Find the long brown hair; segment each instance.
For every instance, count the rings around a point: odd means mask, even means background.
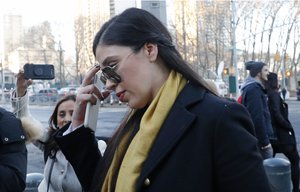
[[[45,163],[49,155],[51,155],[51,153],[54,153],[54,155],[59,148],[53,136],[54,134],[59,128],[57,125],[57,115],[59,106],[63,103],[67,101],[71,100],[75,102],[76,100],[76,95],[72,94],[65,96],[58,101],[51,116],[50,117],[48,123],[49,127],[48,129],[49,139],[45,142],[44,156]]]

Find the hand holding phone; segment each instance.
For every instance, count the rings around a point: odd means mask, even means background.
[[[94,131],[95,131],[97,126],[98,114],[100,106],[100,102],[101,102],[97,97],[97,101],[94,105],[89,102],[87,104],[85,113],[84,126],[85,127],[92,129]],[[101,84],[99,79],[97,75],[96,75],[94,79],[94,83],[99,89],[100,91]]]

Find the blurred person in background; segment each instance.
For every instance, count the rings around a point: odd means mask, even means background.
[[[282,87],[281,91],[283,100],[285,101],[286,97],[287,91],[286,87]]]
[[[26,133],[31,137],[27,139],[44,152],[44,159],[45,163],[44,172],[44,178],[37,189],[41,192],[82,192],[83,190],[71,165],[60,150],[53,136],[59,129],[71,121],[72,114],[75,106],[76,96],[72,94],[62,97],[57,103],[52,114],[49,119],[49,128],[44,128],[42,124],[34,118],[31,115],[28,109],[28,101],[27,88],[33,81],[24,79],[24,74],[21,70],[17,75],[17,88],[12,94],[12,101],[13,109],[17,116],[22,119],[23,126],[31,128],[30,132]],[[104,147],[105,148],[107,144],[103,143]]]
[[[297,149],[297,144],[294,130],[288,118],[288,106],[281,97],[278,88],[279,88],[278,83],[278,77],[276,73],[269,73],[268,78],[267,85],[268,103],[271,116],[273,131],[274,129],[274,134],[277,138],[271,143],[273,148],[274,157],[276,153],[283,153],[287,157],[291,164],[291,172],[293,188],[293,192],[299,192],[299,155]]]
[[[249,114],[243,106],[220,97],[211,89],[207,82],[189,67],[173,44],[171,36],[163,24],[154,16],[145,10],[134,8],[129,8],[119,15],[114,17],[104,24],[94,39],[93,50],[98,63],[87,72],[78,91],[76,102],[71,124],[64,127],[57,133],[56,139],[65,156],[72,164],[85,191],[120,192],[160,192],[164,191],[181,192],[192,192],[196,191],[209,192],[270,192],[270,187],[263,166],[261,157],[258,151],[253,125]],[[109,95],[105,92],[101,92],[93,83],[95,74],[100,71],[101,79],[108,91],[115,91],[120,100],[127,103],[132,110],[125,116],[123,121],[110,141],[103,157],[97,149],[94,132],[82,125],[85,117],[85,110],[87,102],[95,103],[97,98],[102,99]]]
[[[245,65],[247,70],[249,70],[250,74],[246,79],[241,88],[242,101],[241,102],[247,109],[251,116],[252,120],[254,124],[256,136],[259,142],[259,148],[263,159],[271,158],[273,155],[273,150],[270,141],[272,139],[274,139],[274,136],[272,127],[270,114],[267,101],[267,96],[266,92],[265,85],[268,79],[269,70],[268,66],[264,63],[259,61],[249,61],[245,63]]]

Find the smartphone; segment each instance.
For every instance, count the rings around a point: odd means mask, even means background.
[[[85,127],[92,129],[94,131],[96,131],[98,116],[99,109],[100,107],[100,102],[101,102],[97,97],[97,101],[94,105],[89,102],[87,104],[85,113],[84,126]],[[101,90],[101,82],[97,74],[96,75],[94,79],[94,84],[99,88],[97,89]]]
[[[26,63],[23,68],[24,68],[24,78],[27,79],[33,79],[46,80],[50,80],[55,78],[55,75],[54,66],[50,64],[32,64]]]

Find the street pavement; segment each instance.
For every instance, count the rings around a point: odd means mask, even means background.
[[[286,101],[288,105],[289,109],[289,119],[291,123],[293,126],[295,132],[297,144],[298,153],[300,154],[300,101],[299,101],[295,98],[293,97],[286,100]],[[279,154],[275,156],[284,158],[286,157],[282,154]]]

